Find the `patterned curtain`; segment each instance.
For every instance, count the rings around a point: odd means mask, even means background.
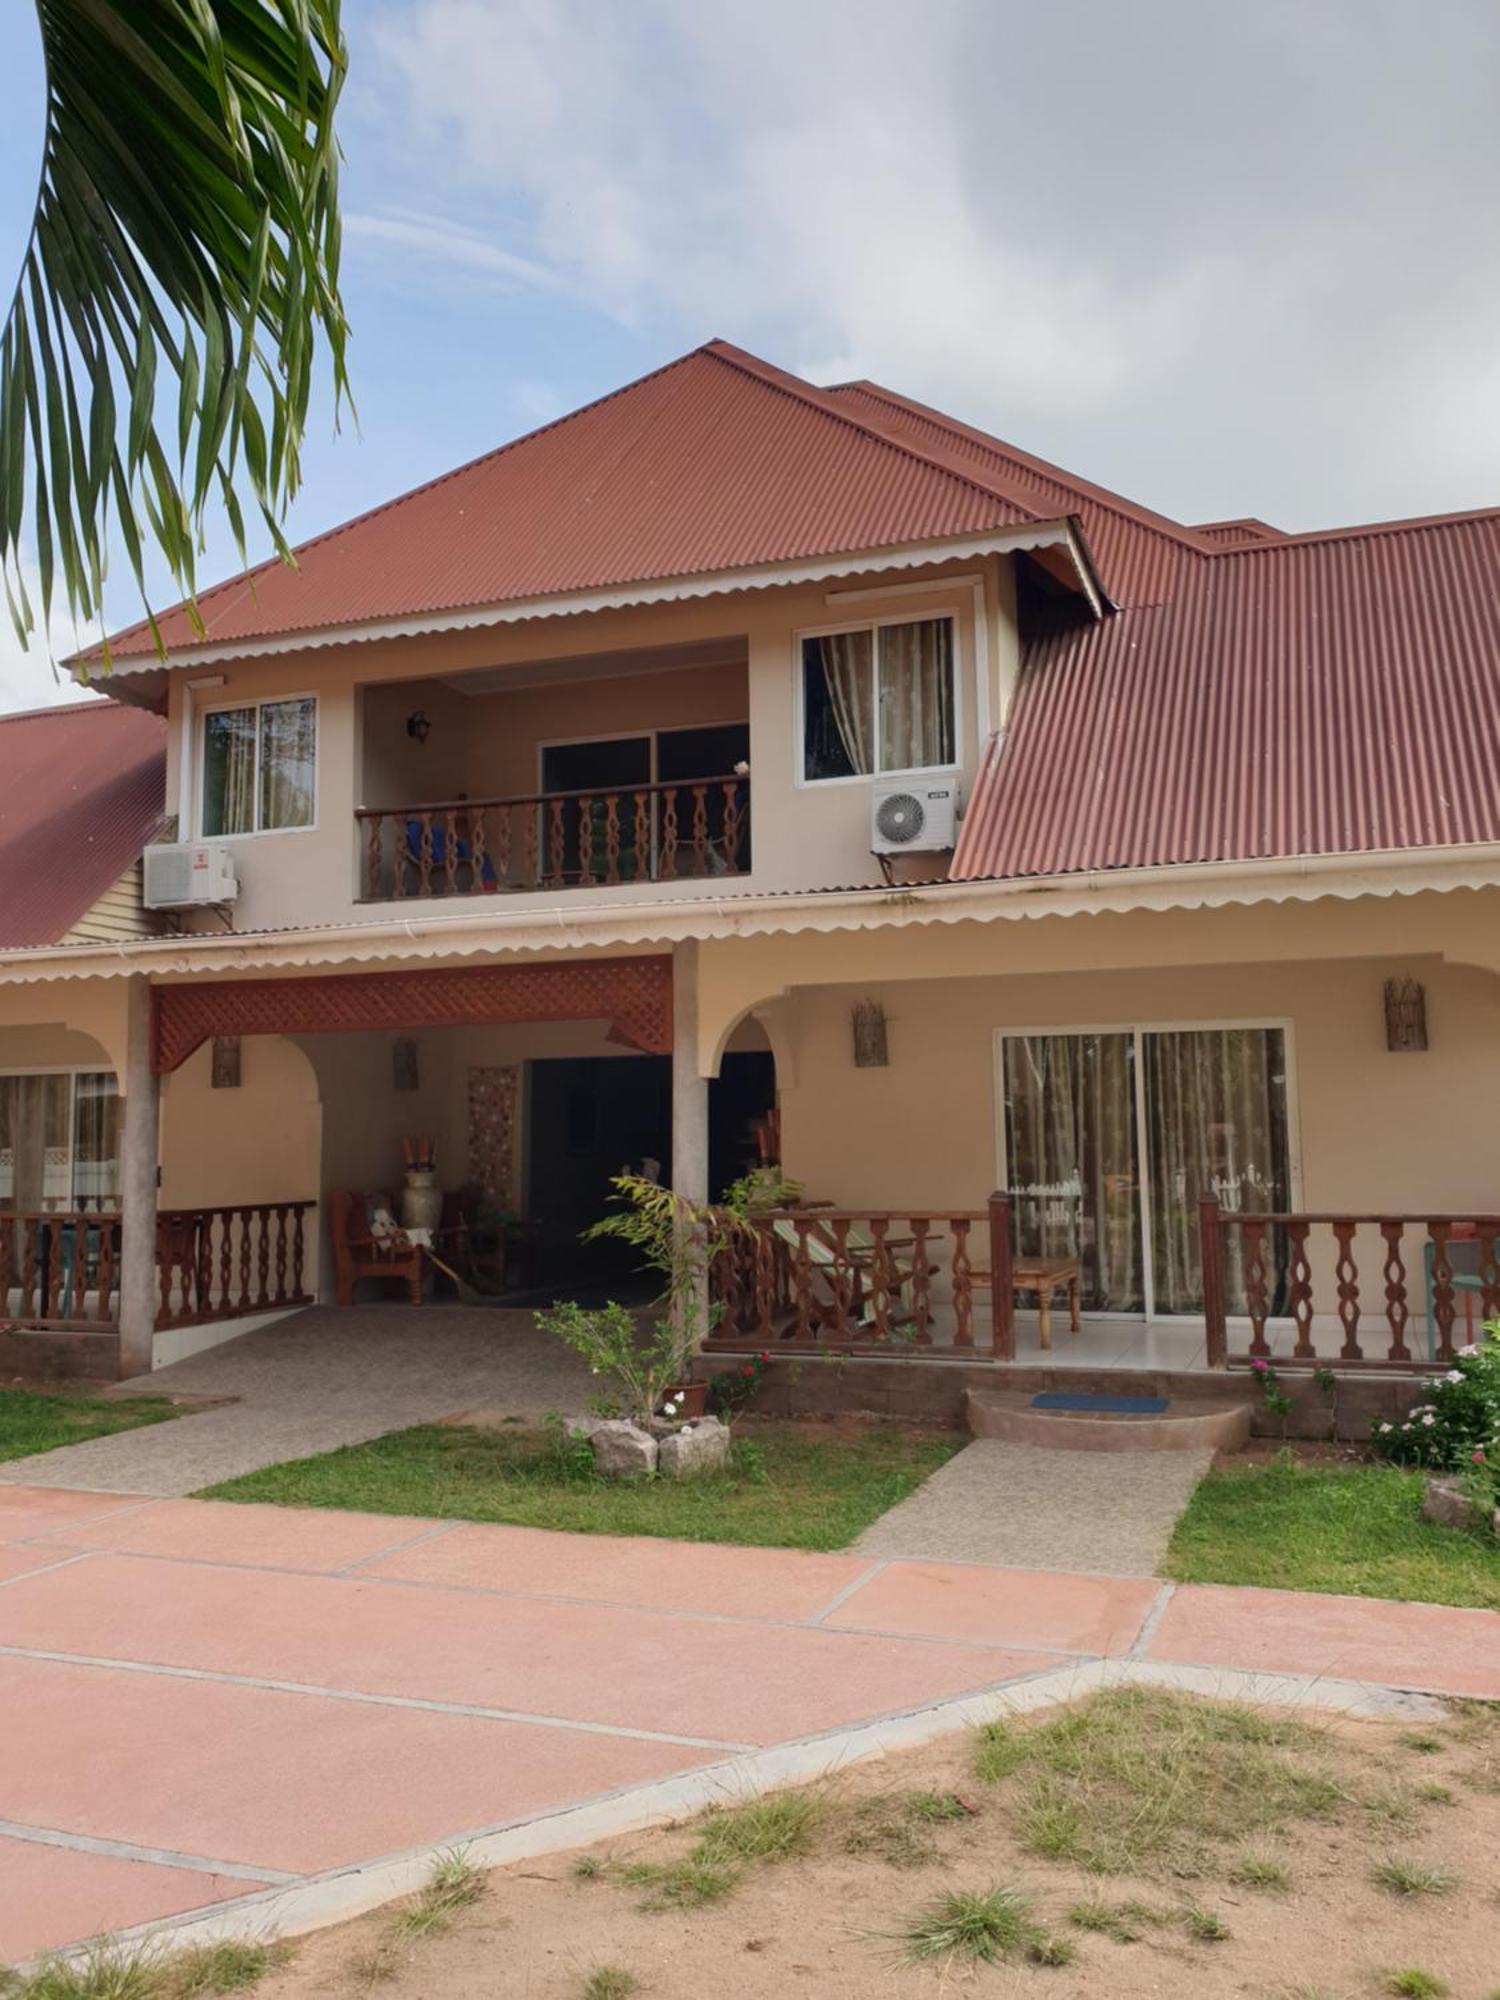
[[[212,711],[204,720],[203,830],[206,837],[254,831],[256,736],[256,710],[248,709]]]
[[[888,626],[879,631],[879,706],[880,770],[885,771],[931,768],[953,763],[955,753],[953,698],[952,621],[945,618]]]
[[[865,774],[872,770],[874,731],[874,706],[871,633],[863,631],[823,636],[806,642],[805,656],[821,670],[840,744],[853,774]]]
[[[260,711],[260,827],[265,828],[291,828],[312,825],[314,816],[315,748],[315,703],[309,699],[264,704]]]

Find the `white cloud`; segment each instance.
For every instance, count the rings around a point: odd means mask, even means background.
[[[434,216],[383,238],[479,276],[563,286],[582,304],[658,339],[666,353],[718,331],[815,375],[870,374],[1187,518],[1255,511],[1291,525],[1481,503],[1495,492],[1494,428],[1472,420],[1495,405],[1500,269],[1473,249],[1487,241],[1500,142],[1483,79],[1500,53],[1500,16],[1483,0],[1444,0],[1444,34],[1415,38],[1396,0],[1269,0],[1259,9],[1202,8],[1201,0],[1078,0],[1044,9],[1015,0],[636,0],[390,0],[373,19],[363,97],[405,185]]]
[[[90,691],[79,686],[64,669],[56,665],[45,634],[33,633],[29,646],[21,643],[0,593],[0,712],[13,712],[96,698]],[[53,635],[58,658],[72,651],[81,643],[75,629]],[[40,601],[39,581],[33,564],[25,564],[25,582],[34,607]]]

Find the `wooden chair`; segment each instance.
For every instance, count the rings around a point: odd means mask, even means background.
[[[341,1308],[353,1305],[355,1283],[363,1277],[404,1282],[411,1305],[422,1303],[423,1265],[421,1249],[401,1237],[396,1244],[383,1244],[370,1235],[368,1220],[368,1195],[337,1189],[328,1196],[337,1303]]]

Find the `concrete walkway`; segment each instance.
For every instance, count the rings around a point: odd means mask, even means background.
[[[1151,1575],[1157,1570],[1176,1521],[1211,1460],[1211,1452],[1095,1452],[977,1439],[866,1531],[854,1548],[871,1556],[925,1558],[1040,1569],[1134,1576]]]
[[[576,1845],[766,1783],[791,1781],[1024,1704],[1061,1698],[1118,1678],[1145,1678],[1256,1699],[1372,1703],[1380,1686],[1500,1699],[1500,1616],[1487,1612],[1001,1567],[565,1535],[513,1528],[11,1485],[0,1489],[0,1701],[9,1720],[0,1765],[0,1962],[91,1935],[208,1911],[202,1922],[247,1936],[326,1923],[416,1886],[436,1846],[466,1843],[483,1864]]]
[[[341,1311],[314,1308],[122,1385],[118,1391],[234,1400],[160,1424],[0,1464],[0,1485],[39,1482],[88,1490],[178,1497],[266,1465],[311,1455],[482,1405],[529,1417],[582,1407],[592,1386],[585,1365],[557,1340],[539,1331],[530,1312],[506,1309],[374,1304]]]

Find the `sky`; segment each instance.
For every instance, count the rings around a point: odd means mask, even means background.
[[[1500,6],[1481,0],[1078,0],[344,0],[352,67],[343,106],[346,300],[358,421],[335,430],[326,394],[315,411],[291,533],[307,537],[720,335],[819,382],[868,375],[1187,522],[1254,513],[1290,530],[1500,503],[1500,119]],[[0,294],[24,250],[42,129],[41,71],[30,8],[0,8]],[[61,698],[44,650],[24,654],[0,619],[0,710]],[[139,615],[129,572],[117,562],[108,605],[112,624]],[[201,570],[205,583],[235,569],[233,546],[216,523]]]

